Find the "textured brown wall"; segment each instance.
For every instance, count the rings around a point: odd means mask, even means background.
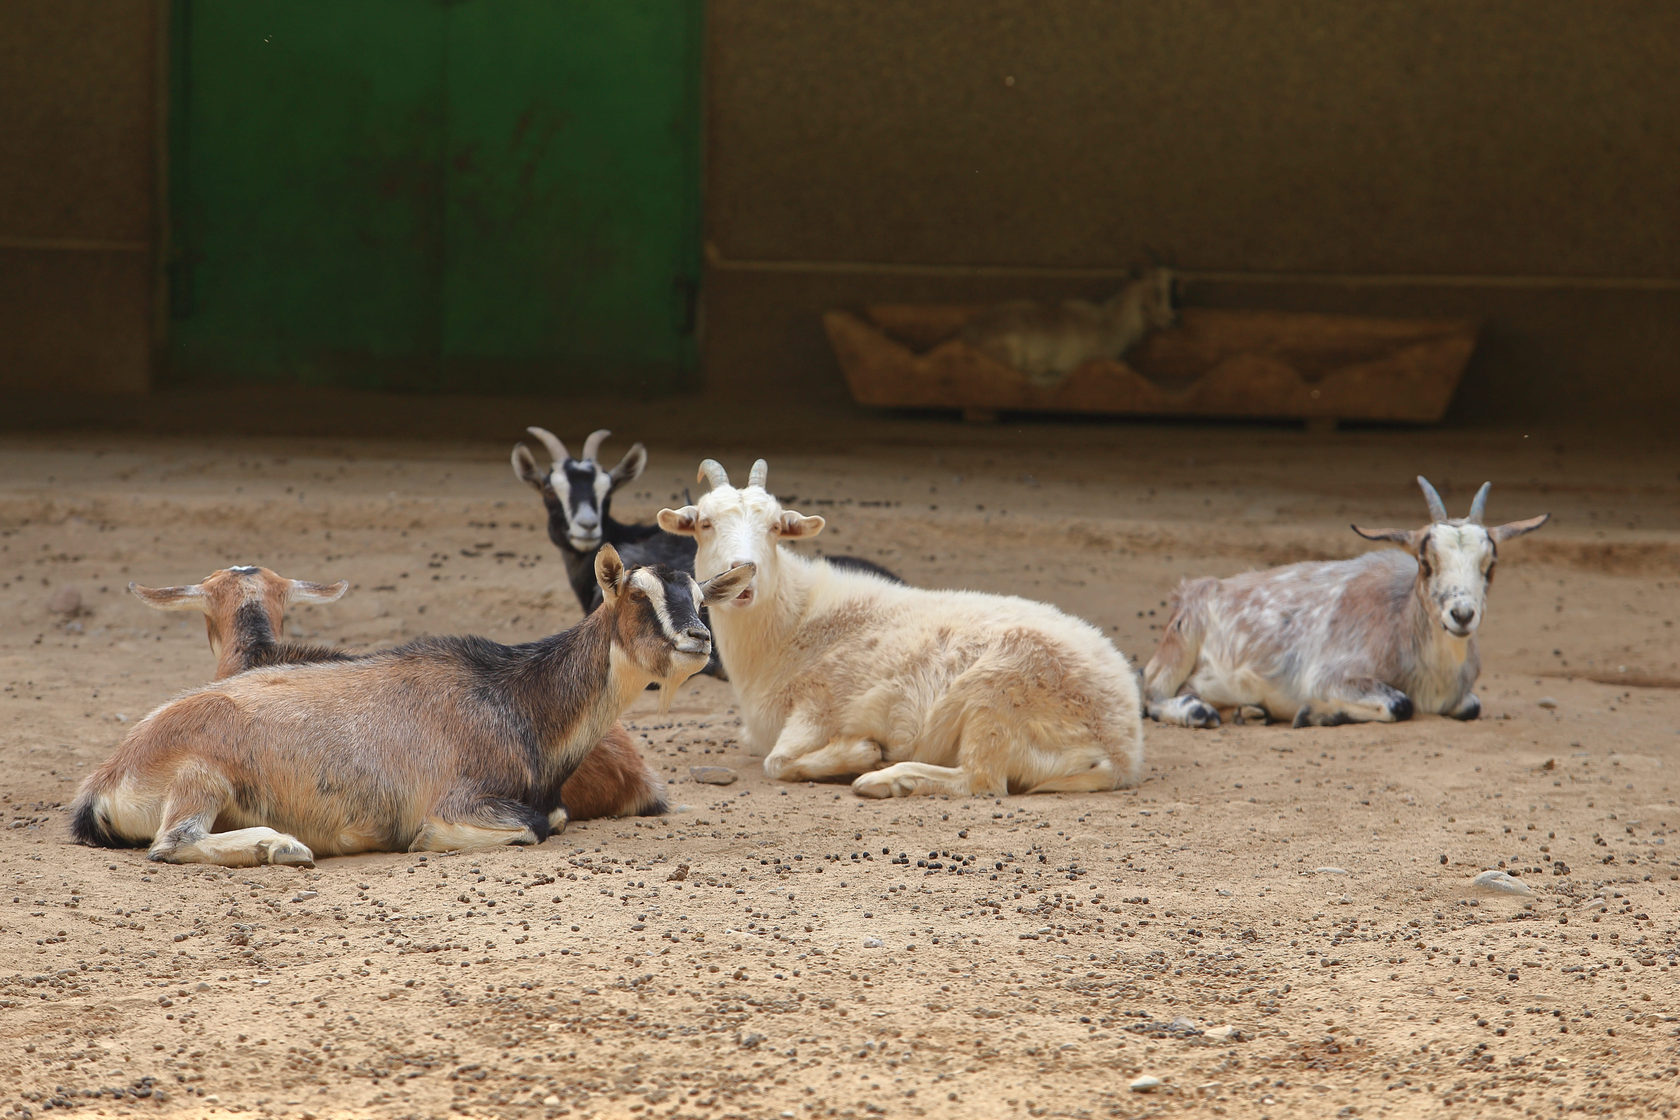
[[[1482,316],[1487,332],[1454,411],[1459,418],[1573,416],[1583,409],[1680,408],[1680,6],[1658,2],[1250,0],[1246,2],[1112,0],[710,0],[708,39],[708,383],[730,390],[796,383],[804,396],[840,399],[844,392],[816,319],[823,307],[872,300],[1106,293],[1113,281],[1054,269],[1125,269],[1153,247],[1202,280],[1191,298],[1205,304]],[[965,266],[1050,269],[1050,273],[973,275]]]
[[[157,38],[156,5],[150,0],[7,0],[0,9],[0,316],[0,389],[130,392],[147,388],[152,332]]]

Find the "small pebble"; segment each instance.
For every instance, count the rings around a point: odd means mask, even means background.
[[[47,602],[47,609],[53,613],[69,616],[73,616],[80,612],[82,605],[82,599],[79,591],[72,587],[61,587],[52,593]]]
[[[1129,1084],[1130,1090],[1134,1092],[1150,1092],[1163,1084],[1162,1079],[1153,1076],[1145,1075],[1133,1079]]]
[[[1322,866],[1314,869],[1314,874],[1321,874],[1346,876],[1350,874],[1346,869],[1334,866]]]
[[[721,785],[728,785],[734,783],[738,777],[737,773],[729,768],[717,766],[696,766],[690,768],[690,774],[693,780],[702,784]]]
[[[1549,696],[1540,698],[1536,704],[1543,709],[1556,709],[1559,705],[1558,700]]]
[[[759,1033],[752,1033],[740,1038],[740,1047],[747,1049],[755,1049],[765,1041],[766,1036]]]
[[[1237,1027],[1230,1025],[1222,1025],[1222,1026],[1210,1028],[1204,1032],[1204,1037],[1212,1041],[1221,1043],[1235,1041],[1241,1041],[1243,1037],[1242,1032]]]
[[[541,1103],[546,1106],[553,1107],[560,1105],[562,1103],[560,1098],[554,1094],[550,1094],[543,1098]]]
[[[867,937],[863,939],[862,945],[866,948],[876,948],[881,947],[883,943],[881,939],[873,937]]]
[[[297,902],[307,901],[318,897],[318,892],[311,890],[300,891],[293,897],[292,901]]]
[[[1472,885],[1499,892],[1515,894],[1528,894],[1532,893],[1529,887],[1518,879],[1513,877],[1503,870],[1494,870],[1490,869],[1477,874],[1472,881]]]

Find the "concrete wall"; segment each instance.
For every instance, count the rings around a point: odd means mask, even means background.
[[[1196,277],[1193,303],[1393,314],[1469,314],[1485,319],[1483,342],[1454,407],[1456,419],[1555,417],[1680,406],[1680,5],[1655,2],[1576,3],[1571,0],[1408,0],[1404,2],[1056,0],[710,0],[708,33],[707,382],[722,391],[796,390],[810,399],[845,398],[817,318],[825,307],[870,301],[1101,294],[1151,246]]]
[[[0,12],[0,272],[0,390],[42,392],[138,392],[148,387],[152,349],[156,180],[155,139],[158,44],[157,4],[150,0],[7,0]]]

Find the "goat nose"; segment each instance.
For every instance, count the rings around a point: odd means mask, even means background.
[[[1468,626],[1475,616],[1475,612],[1473,608],[1460,606],[1452,608],[1450,613],[1453,619],[1461,626]]]
[[[685,637],[698,641],[704,641],[709,642],[711,637],[709,631],[706,627],[699,625],[694,625],[684,629],[683,633]]]

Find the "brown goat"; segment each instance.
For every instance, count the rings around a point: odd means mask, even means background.
[[[236,566],[217,571],[197,585],[151,588],[129,582],[129,591],[147,605],[160,610],[200,610],[205,614],[209,643],[218,660],[214,679],[219,680],[246,670],[276,665],[349,660],[355,655],[333,648],[284,641],[284,611],[293,602],[323,603],[338,600],[349,586],[345,580],[331,585],[289,579],[261,566]],[[667,809],[663,785],[636,748],[623,723],[614,723],[561,789],[561,797],[571,821],[637,815],[660,815]]]
[[[701,585],[686,574],[659,567],[627,569],[609,546],[595,557],[604,604],[575,628],[535,642],[512,647],[474,637],[425,639],[354,659],[254,669],[186,693],[151,712],[83,783],[72,805],[72,834],[78,842],[108,846],[149,845],[152,860],[249,866],[265,863],[312,865],[315,856],[377,851],[439,851],[486,845],[539,843],[568,820],[561,786],[629,704],[653,680],[669,690],[705,665],[712,643],[697,614],[699,603],[733,599],[754,576],[751,565],[734,568]]]

